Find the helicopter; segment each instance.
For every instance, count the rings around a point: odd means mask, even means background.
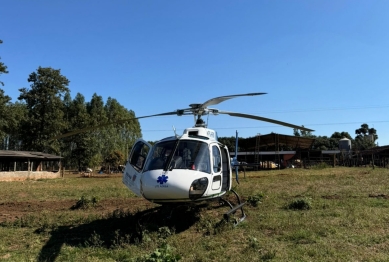
[[[267,93],[249,93],[215,97],[203,103],[190,104],[188,108],[153,115],[137,117],[132,119],[123,120],[119,122],[124,122],[139,119],[161,116],[175,115],[179,116],[194,115],[194,126],[183,131],[182,135],[178,135],[174,129],[174,136],[164,138],[152,145],[142,139],[138,139],[133,146],[130,153],[123,172],[122,183],[137,196],[142,197],[151,202],[163,205],[172,204],[198,203],[203,201],[216,200],[229,206],[230,210],[224,215],[227,220],[231,214],[240,209],[242,214],[237,224],[245,219],[245,215],[240,197],[232,188],[232,173],[235,168],[236,180],[239,184],[238,175],[238,169],[241,164],[237,159],[238,138],[236,133],[235,157],[231,159],[227,146],[219,142],[216,131],[208,128],[208,124],[203,120],[204,116],[224,114],[234,117],[239,117],[262,121],[307,131],[314,131],[307,128],[272,119],[248,114],[224,111],[209,107],[230,99],[239,97],[263,95]],[[222,196],[231,191],[236,197],[238,204],[234,205]],[[55,138],[59,138],[94,129],[92,127],[68,133]]]
[[[230,99],[243,96],[252,96],[263,95],[267,93],[248,93],[213,98],[201,104],[190,104],[188,108],[155,115],[140,117],[144,118],[165,115],[193,115],[195,123],[193,127],[185,129],[182,135],[176,135],[165,138],[151,145],[142,139],[136,141],[130,153],[123,175],[123,182],[133,193],[154,203],[163,204],[196,202],[217,199],[230,206],[231,210],[225,214],[226,218],[237,209],[241,209],[242,214],[240,220],[241,222],[245,217],[240,197],[232,188],[232,172],[235,168],[236,180],[239,184],[238,169],[241,164],[237,160],[238,136],[236,132],[235,157],[231,159],[228,148],[217,140],[217,131],[208,128],[207,124],[202,117],[211,114],[216,115],[221,114],[263,121],[307,131],[313,130],[299,126],[271,119],[253,115],[224,111],[208,107]],[[238,201],[238,205],[234,206],[227,200],[221,197],[228,192],[234,193]]]

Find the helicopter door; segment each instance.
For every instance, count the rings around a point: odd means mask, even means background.
[[[231,187],[232,173],[230,168],[231,166],[229,152],[227,147],[225,145],[224,148],[221,149],[222,157],[222,191],[227,191],[231,189]]]
[[[218,193],[221,191],[222,181],[222,159],[220,150],[218,146],[216,145],[212,145],[212,172],[213,176],[212,181],[212,193]]]
[[[146,160],[152,146],[142,139],[138,139],[135,143],[132,149],[128,159],[126,165],[125,171],[123,175],[123,183],[133,192],[138,196],[141,196],[140,186],[140,182],[142,173]]]

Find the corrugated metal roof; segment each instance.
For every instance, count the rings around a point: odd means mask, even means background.
[[[247,149],[254,149],[256,145],[263,150],[263,148],[279,145],[283,145],[291,147],[293,150],[304,149],[311,149],[312,146],[315,140],[314,138],[310,138],[304,137],[292,136],[272,133],[265,135],[261,135],[258,137],[253,137],[245,139],[239,141],[239,146],[244,147]]]
[[[50,154],[40,152],[28,151],[18,151],[4,150],[0,150],[0,159],[3,158],[1,159],[7,158],[7,159],[11,158],[15,158],[34,159],[39,159],[54,160],[58,160],[62,158],[62,157]]]
[[[360,153],[364,155],[374,154],[378,154],[385,155],[389,156],[389,145],[385,145],[387,146],[382,146],[370,148],[371,149],[362,150]]]

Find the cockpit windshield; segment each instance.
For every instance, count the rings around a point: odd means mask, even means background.
[[[145,171],[151,170],[162,169],[166,170],[179,169],[197,170],[202,172],[211,173],[210,164],[210,158],[209,151],[207,143],[199,141],[189,140],[173,140],[169,141],[163,141],[153,146],[151,156],[148,160],[146,164]]]

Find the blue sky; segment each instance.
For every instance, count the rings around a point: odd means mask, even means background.
[[[69,87],[73,98],[79,91],[89,101],[95,92],[105,100],[109,97],[117,99],[123,106],[134,111],[137,116],[151,115],[186,108],[192,103],[201,103],[213,97],[254,92],[267,92],[264,96],[234,98],[213,107],[223,110],[257,115],[311,128],[317,136],[330,136],[335,132],[348,131],[352,137],[363,122],[377,130],[379,145],[389,145],[389,95],[388,83],[389,53],[389,1],[280,1],[271,0],[267,1],[200,1],[126,1],[122,0],[102,1],[0,0],[0,19],[2,26],[0,37],[4,42],[0,46],[1,61],[8,66],[9,74],[0,76],[5,85],[2,90],[16,101],[21,87],[29,87],[28,76],[40,66],[61,69],[61,73],[71,81]],[[209,127],[215,129],[219,136],[234,136],[237,129],[240,137],[248,137],[272,132],[293,135],[293,129],[257,121],[220,115],[209,117]],[[181,133],[185,128],[193,126],[193,116],[170,116],[140,120],[144,139],[154,141],[173,134],[172,125]]]

